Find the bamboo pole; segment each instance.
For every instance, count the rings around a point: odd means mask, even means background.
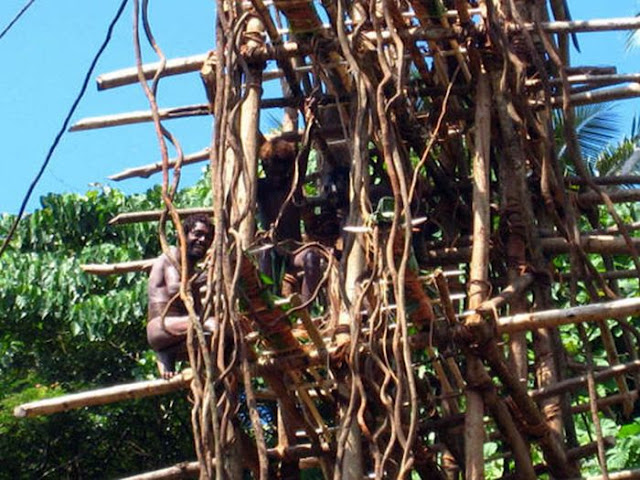
[[[151,174],[162,172],[162,162],[157,162],[152,164],[131,168],[110,176],[109,179],[119,181],[130,178],[137,177],[148,178]],[[208,146],[200,151],[187,155],[183,159],[182,166],[208,160],[210,155],[210,148]],[[289,141],[295,142],[299,140],[302,134],[300,131],[295,131],[291,132],[286,132],[276,135]],[[168,168],[173,168],[176,164],[178,158],[172,158],[168,163]],[[261,135],[267,140],[277,136],[272,134]],[[331,131],[323,128],[322,132]]]
[[[197,477],[200,471],[199,463],[196,461],[189,462],[187,461],[165,468],[122,478],[119,480],[170,480]],[[298,459],[302,470],[316,467],[318,462],[316,456],[319,452],[310,445],[295,445],[284,449],[278,448],[271,448],[266,451],[270,458],[281,459],[289,457]]]
[[[640,28],[637,17],[602,20],[559,22],[545,22],[541,24],[541,28],[546,31],[555,33],[564,32],[628,30]],[[139,82],[136,67],[130,67],[99,75],[97,79],[97,86],[99,90],[103,90]],[[162,76],[167,76],[198,71],[208,56],[208,52],[185,57],[171,59],[167,61]],[[143,65],[143,73],[146,79],[152,79],[160,66],[158,62]],[[525,24],[526,28],[531,30],[535,29],[535,24]],[[471,9],[475,14],[479,13],[480,9]],[[265,72],[267,76],[271,72]]]
[[[69,129],[70,132],[112,127],[149,122],[153,121],[152,111],[137,111],[120,114],[116,114],[84,118],[72,125]],[[159,109],[158,113],[161,120],[176,119],[197,116],[204,116],[212,114],[211,113],[209,104],[198,104],[194,105]],[[300,99],[294,98],[275,98],[262,100],[260,108],[266,109],[296,106],[300,103]]]
[[[510,284],[502,290],[499,294],[492,298],[483,302],[477,309],[478,311],[483,313],[487,312],[491,312],[499,308],[510,301],[514,297],[521,295],[523,291],[527,289],[530,286],[534,279],[533,274],[526,273],[516,278],[516,279]]]
[[[98,275],[105,275],[120,274],[143,271],[147,272],[151,269],[154,259],[146,259],[136,261],[122,262],[114,264],[84,264],[79,267],[86,273]]]
[[[233,191],[235,202],[230,221],[234,226],[237,220],[232,214],[237,211],[242,214],[243,218],[239,220],[238,230],[242,250],[246,249],[253,240],[255,232],[255,206],[257,199],[257,175],[258,169],[257,160],[260,137],[259,126],[261,103],[263,62],[250,62],[246,74],[246,87],[240,110],[240,123],[239,127],[243,161],[243,165],[236,185]],[[246,26],[245,36],[247,36],[246,47],[249,51],[261,47],[261,39],[265,29],[261,20],[256,16],[249,19]]]
[[[609,473],[608,474],[608,480],[635,480],[640,479],[640,469],[634,469],[632,470],[627,470]],[[597,476],[590,476],[585,478],[584,480],[605,480],[606,476],[599,475]]]
[[[587,385],[587,375],[580,376],[571,378],[557,383],[553,385],[537,389],[529,392],[529,394],[534,400],[538,400],[563,393],[568,391],[572,391]],[[626,374],[631,374],[640,370],[640,359],[623,364],[619,364],[609,368],[594,373],[593,378],[596,383],[607,381],[611,378]]]
[[[119,181],[135,177],[147,178],[154,173],[162,172],[162,162],[158,162],[156,163],[127,169],[121,172],[115,174],[108,177],[110,180]],[[181,164],[182,166],[209,160],[210,150],[208,147],[192,154],[186,155],[184,157]],[[177,159],[175,158],[168,161],[168,168],[172,168],[176,165]]]
[[[632,83],[627,85],[610,88],[605,90],[601,90],[578,93],[570,95],[569,100],[570,105],[575,106],[585,105],[599,103],[610,102],[616,100],[635,98],[640,96],[640,84]],[[563,97],[554,97],[550,100],[553,108],[562,108],[563,102]]]
[[[601,75],[600,74],[585,74],[571,75],[567,76],[566,81],[570,84],[608,85],[617,83],[636,82],[640,82],[640,73],[622,74],[607,74]],[[533,78],[525,80],[525,85],[528,87],[542,87],[542,81],[538,78]],[[551,85],[559,85],[562,83],[562,79],[558,78],[550,78],[547,82]]]
[[[137,111],[120,114],[116,114],[85,118],[78,121],[69,128],[70,132],[126,125],[153,121],[153,116],[151,110],[145,111]],[[198,104],[194,105],[180,107],[159,109],[158,113],[161,120],[181,118],[192,116],[202,116],[210,114],[209,104]]]
[[[574,323],[600,321],[613,318],[619,318],[640,314],[640,298],[628,298],[613,301],[581,306],[519,314],[506,317],[502,317],[497,320],[497,328],[499,333],[510,333],[541,328],[547,328]]]
[[[635,403],[639,396],[639,392],[636,390],[626,393],[618,393],[597,399],[597,407],[600,411],[610,406],[626,402]],[[583,403],[573,406],[571,410],[573,414],[587,412],[590,410],[591,406],[589,402]]]
[[[628,247],[623,238],[620,238],[609,235],[582,235],[580,238],[581,242],[581,246],[585,253],[616,254],[624,254],[629,255]],[[422,260],[426,265],[433,266],[449,265],[453,263],[469,262],[471,251],[471,247],[450,247],[440,249],[427,250],[426,255]],[[569,253],[570,247],[567,241],[562,238],[557,237],[553,238],[540,238],[540,244],[545,255],[553,255]],[[636,248],[640,248],[640,238],[635,237],[631,239]]]
[[[164,210],[154,210],[152,211],[131,212],[118,214],[109,221],[109,225],[118,225],[132,223],[154,221],[158,221],[163,211]],[[193,214],[198,214],[202,213],[212,215],[214,210],[210,207],[205,207],[201,208],[195,208],[181,209],[177,210],[178,215],[183,218]]]
[[[617,225],[614,225],[609,227],[597,229],[592,231],[593,234],[610,234],[619,233],[620,229]],[[625,229],[629,232],[640,230],[640,221],[636,221],[625,225]]]
[[[326,353],[326,346],[325,342],[316,326],[313,322],[306,308],[296,310],[295,315],[300,318],[309,337],[315,346],[318,352],[322,355],[322,351]],[[298,294],[294,294],[291,298],[290,303],[292,307],[296,308],[300,306],[302,302]]]
[[[191,462],[183,462],[170,467],[126,477],[119,480],[176,480],[188,478],[194,478],[199,476],[200,470],[199,462],[195,461]]]
[[[640,272],[634,268],[629,270],[611,271],[599,272],[604,280],[613,280],[624,279],[637,278],[640,276]],[[571,275],[570,273],[559,273],[555,275],[555,280],[558,282],[566,282],[570,281]],[[583,280],[582,278],[578,278],[578,280]]]
[[[199,71],[208,57],[209,53],[202,53],[184,57],[171,59],[167,61],[161,75],[163,77]],[[129,67],[99,75],[96,79],[98,90],[104,90],[117,87],[138,83],[137,67]],[[143,71],[145,78],[150,79],[156,75],[157,71],[160,66],[160,62],[156,62],[143,65]],[[269,70],[264,72],[264,80],[272,80],[280,77],[282,73],[279,69]]]
[[[636,202],[640,200],[640,189],[624,189],[611,192],[607,192],[612,202],[616,203],[631,202]],[[599,192],[588,192],[578,195],[578,206],[585,208],[595,205],[599,205],[604,203]]]
[[[63,412],[78,408],[108,404],[124,400],[128,400],[163,394],[182,389],[187,388],[192,378],[192,369],[186,369],[169,380],[158,379],[143,381],[60,396],[48,399],[31,402],[17,406],[14,410],[14,416],[21,418]]]
[[[489,154],[490,147],[491,97],[487,73],[480,65],[476,73],[478,77],[476,97],[476,130],[474,139],[473,172],[473,244],[469,277],[469,308],[473,310],[479,307],[488,297],[489,236],[491,231],[490,214]],[[466,394],[467,406],[465,416],[465,467],[467,480],[480,480],[484,478],[484,465],[483,446],[485,435],[483,418],[484,414],[484,401],[481,386],[486,380],[487,374],[479,357],[471,353],[467,353],[467,373],[468,386]],[[481,315],[476,313],[465,321],[466,325],[484,323]]]
[[[567,33],[590,32],[618,31],[623,30],[634,30],[640,28],[640,18],[636,17],[622,17],[620,18],[603,19],[564,21],[542,22],[539,25],[542,30],[549,33]],[[533,31],[537,29],[537,25],[533,23],[525,23],[524,27],[528,30]]]
[[[163,65],[159,62],[150,63],[142,65],[142,70],[145,78],[149,80],[153,78],[161,66],[163,67],[161,77],[199,71],[208,56],[208,52],[184,57],[170,59]],[[112,88],[131,84],[138,83],[138,72],[137,67],[130,67],[99,75],[96,80],[98,90],[104,90]]]
[[[610,175],[602,177],[594,177],[590,180],[597,185],[613,185],[636,184],[640,184],[640,175]],[[580,177],[574,176],[569,176],[564,179],[566,184],[573,185],[585,185],[589,183],[586,180]]]

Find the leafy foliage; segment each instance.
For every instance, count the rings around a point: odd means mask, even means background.
[[[109,225],[108,220],[121,212],[160,208],[160,190],[155,188],[142,195],[127,196],[116,190],[101,188],[83,194],[49,194],[41,199],[41,207],[23,220],[9,249],[0,260],[0,456],[3,460],[0,478],[102,478],[140,472],[193,458],[189,409],[184,393],[53,415],[44,418],[18,419],[13,417],[13,408],[22,403],[46,397],[143,379],[155,374],[154,356],[146,344],[144,329],[146,318],[146,276],[142,273],[105,277],[88,276],[79,269],[82,263],[110,263],[152,257],[158,254],[157,228],[152,224]],[[204,178],[199,184],[179,195],[180,206],[202,205],[209,191]],[[5,236],[12,221],[10,214],[0,217],[0,236]]]
[[[575,108],[575,115],[576,133],[582,156],[589,165],[593,165],[595,159],[599,157],[602,151],[620,136],[620,127],[618,119],[610,104],[595,104],[582,106]],[[570,162],[565,158],[567,148],[564,136],[564,118],[561,111],[557,110],[553,112],[553,120],[558,156],[566,164]]]
[[[627,135],[615,145],[609,146],[600,153],[595,162],[595,169],[603,175],[608,174],[638,174],[640,171],[640,158],[634,160],[632,157],[640,139],[640,123],[634,118],[629,136]]]

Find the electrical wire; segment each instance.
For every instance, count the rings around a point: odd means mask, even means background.
[[[115,25],[121,17],[128,0],[123,0],[120,5],[114,17],[110,23],[104,40],[94,57],[84,78],[81,88],[64,120],[62,125],[49,149],[45,159],[39,171],[30,186],[23,200],[18,213],[0,249],[0,257],[3,254],[10,242],[24,213],[27,204],[37,184],[41,178],[70,122],[70,121],[87,89],[88,84],[98,61],[111,39]]]
[[[29,0],[9,23],[0,33],[0,39],[2,39],[20,18],[31,6],[35,1],[36,0]]]

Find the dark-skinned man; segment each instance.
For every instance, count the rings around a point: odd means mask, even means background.
[[[155,350],[159,372],[163,378],[167,379],[175,376],[175,363],[186,358],[186,346],[185,342],[190,321],[188,312],[179,294],[181,281],[180,266],[180,251],[175,247],[171,247],[169,254],[162,254],[154,262],[149,276],[148,291],[148,311],[147,338],[150,346]],[[197,263],[204,258],[213,238],[213,227],[208,216],[204,214],[196,214],[188,217],[183,221],[183,225],[186,241],[187,274],[190,279],[197,273]],[[191,283],[196,315],[200,315],[202,308],[199,291],[202,281],[196,280]],[[204,322],[204,330],[212,333],[214,326],[214,319],[209,319]]]

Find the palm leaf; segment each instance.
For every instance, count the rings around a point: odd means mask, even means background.
[[[618,174],[622,175],[631,174],[640,174],[640,156],[636,154],[638,141],[640,141],[640,123],[636,117],[632,120],[631,132],[616,144],[609,146],[602,151],[594,163],[594,168],[602,175],[609,175]]]
[[[627,32],[625,43],[625,49],[628,51],[640,47],[640,30],[632,30]],[[640,16],[640,12],[634,16]]]
[[[610,104],[599,104],[575,107],[576,127],[576,132],[583,159],[584,157],[591,165],[609,145],[619,137],[621,133],[618,115],[614,112]],[[561,112],[557,110],[554,114],[554,127],[559,159],[566,154],[566,144],[563,133],[564,118]]]

